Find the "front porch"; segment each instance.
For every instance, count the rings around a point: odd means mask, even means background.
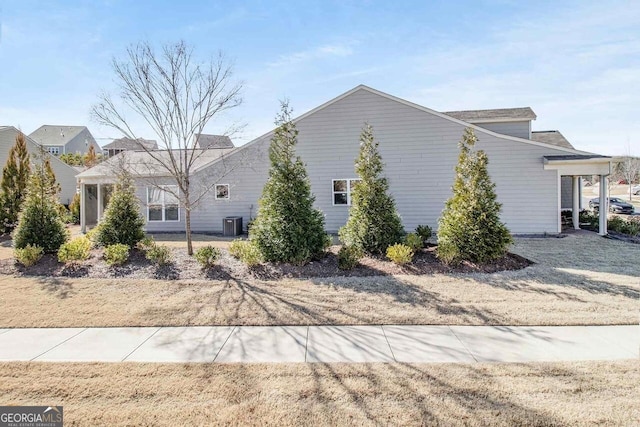
[[[80,181],[80,229],[82,233],[86,233],[87,229],[91,229],[97,225],[103,216],[106,207],[110,199],[113,189],[113,183],[101,182],[89,183]]]
[[[608,191],[608,177],[611,173],[611,157],[595,155],[559,155],[557,156],[544,156],[544,170],[556,170],[558,175],[558,232],[561,232],[562,226],[560,217],[562,209],[570,209],[572,213],[572,222],[574,230],[580,229],[579,213],[582,207],[581,197],[582,191],[582,176],[593,175],[598,175],[600,180],[599,193],[599,222],[598,233],[602,236],[607,235]],[[570,197],[571,202],[569,207],[562,200]]]

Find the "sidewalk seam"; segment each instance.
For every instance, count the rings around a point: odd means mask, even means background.
[[[211,363],[215,362],[220,353],[225,346],[232,335],[238,327],[239,326],[234,326],[225,340],[214,357]]]
[[[130,356],[145,343],[150,339],[159,331],[164,327],[158,327],[156,331],[155,331],[147,338],[141,343],[137,346],[120,361],[123,362]]]
[[[394,353],[387,336],[383,325],[379,326],[381,327],[382,331],[388,346],[394,361],[395,362],[397,362],[397,360]]]
[[[39,357],[40,357],[52,350],[63,344],[68,341],[77,336],[83,332],[89,329],[88,327],[84,328],[80,331],[67,339],[59,343],[40,354],[29,360],[33,361]]]
[[[473,358],[475,362],[478,362],[477,358],[475,356],[467,346],[457,335],[453,330],[450,325],[447,325],[447,327],[450,331],[462,345],[468,353]]]

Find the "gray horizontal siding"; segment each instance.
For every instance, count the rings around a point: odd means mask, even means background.
[[[51,156],[50,160],[56,179],[61,186],[61,190],[59,200],[61,204],[69,204],[76,192],[77,186],[75,176],[78,172],[55,157]],[[15,143],[16,136],[18,135],[18,130],[11,127],[0,130],[0,170],[5,166],[10,149]],[[39,147],[35,142],[25,135],[28,150],[30,154],[32,162],[36,161],[36,157],[39,153]]]
[[[327,231],[335,232],[347,221],[349,207],[332,205],[332,179],[355,177],[354,162],[358,154],[360,132],[365,122],[370,123],[379,142],[391,191],[406,229],[411,230],[420,224],[429,225],[435,229],[445,203],[450,196],[459,149],[458,144],[465,126],[364,90],[360,90],[297,122],[300,136],[297,152],[306,164],[317,206],[325,215]],[[513,233],[558,232],[558,180],[556,171],[543,170],[542,156],[563,153],[551,148],[498,138],[478,131],[478,148],[485,150],[489,157],[489,172],[496,185],[499,200],[503,205],[502,218]],[[223,183],[230,184],[230,201],[214,200],[213,192],[208,195],[192,214],[192,228],[196,231],[221,232],[224,216],[242,216],[245,225],[250,216],[255,217],[259,198],[268,174],[268,139],[263,139],[229,157],[226,166],[216,164],[199,173],[194,182]],[[150,223],[148,230],[184,230],[182,223]]]
[[[358,154],[358,141],[362,126],[366,121],[373,126],[376,139],[380,142],[380,151],[385,163],[385,174],[389,180],[391,193],[394,197],[405,227],[410,230],[423,223],[435,228],[446,201],[450,196],[459,149],[457,145],[464,130],[464,126],[366,91],[362,90],[306,118],[299,123],[300,137],[298,153],[306,163],[318,207],[325,211],[327,230],[335,231],[345,223],[348,215],[348,207],[332,205],[331,179],[355,176],[354,161]],[[499,200],[503,205],[503,219],[514,233],[557,232],[557,172],[543,170],[542,156],[553,150],[478,133],[480,141],[477,147],[486,151],[490,158],[489,171],[496,184]]]
[[[477,126],[502,134],[526,139],[530,139],[530,121],[518,121],[516,122],[500,122],[482,123],[478,123]]]
[[[228,157],[217,163],[195,174],[192,180],[192,193],[196,197],[204,195],[199,203],[192,209],[191,222],[192,230],[198,232],[211,232],[218,233],[222,232],[222,221],[225,216],[239,216],[243,218],[243,226],[245,227],[250,218],[255,218],[258,207],[258,201],[267,178],[269,164],[267,154],[269,140],[265,140],[243,150],[236,155]],[[180,210],[180,222],[147,222],[146,229],[151,232],[164,231],[185,231],[184,210]],[[230,196],[228,200],[216,200],[213,188],[213,184],[228,184],[230,189]],[[139,180],[137,184],[137,194],[141,202],[143,215],[147,218],[146,197],[146,184]],[[168,179],[159,183],[171,185],[172,180]]]

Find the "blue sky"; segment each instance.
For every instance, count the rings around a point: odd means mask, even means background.
[[[241,144],[271,129],[280,99],[289,98],[296,116],[362,83],[439,111],[529,106],[538,114],[533,130],[559,129],[577,148],[613,155],[630,151],[640,156],[640,1],[472,1],[321,1],[317,2],[237,1],[128,1],[124,0],[39,2],[27,0],[0,0],[0,125],[15,125],[28,133],[42,124],[87,125],[97,138],[119,137],[115,132],[90,122],[89,111],[100,91],[113,89],[112,56],[121,57],[129,44],[145,39],[157,45],[182,39],[193,45],[203,59],[222,51],[235,63],[235,78],[244,82],[243,104],[232,113],[209,125],[208,132],[220,132],[233,122],[246,122],[246,128],[233,141]],[[140,121],[139,133],[148,138]]]

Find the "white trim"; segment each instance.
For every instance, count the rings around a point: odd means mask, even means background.
[[[147,216],[146,214],[147,223],[175,222],[180,222],[181,217],[180,212],[181,211],[179,202],[177,203],[178,209],[178,220],[167,220],[165,217],[165,213],[166,206],[165,201],[166,187],[179,187],[176,185],[161,185],[159,186],[146,186],[146,210]],[[162,203],[161,208],[162,216],[162,220],[149,220],[149,188],[157,188],[162,190]]]
[[[597,154],[553,145],[498,133],[489,130],[473,124],[452,117],[445,114],[377,90],[362,84],[330,100],[292,120],[294,124],[316,113],[349,96],[360,90],[364,90],[399,103],[433,115],[457,124],[474,129],[475,131],[501,139],[508,140],[531,145],[574,154]],[[193,170],[193,175],[198,172],[215,164],[225,158],[254,145],[270,137],[274,134],[275,128],[266,133],[239,147],[235,147],[217,158]]]
[[[230,200],[230,185],[228,184],[215,184],[214,187],[214,196],[215,200]],[[219,186],[226,186],[227,188],[227,197],[218,197],[217,187]]]
[[[562,176],[559,170],[557,170],[557,184],[558,188],[557,195],[557,207],[558,205],[557,214],[557,232],[560,233],[562,232],[562,214],[561,216],[562,210]]]
[[[517,122],[529,122],[529,126],[531,125],[531,121],[536,119],[534,118],[530,119],[524,118],[499,118],[493,119],[487,118],[485,119],[476,119],[468,121],[467,123],[474,124],[498,123]],[[454,116],[449,116],[452,117]]]
[[[508,140],[574,154],[589,154],[598,155],[595,153],[577,150],[517,137],[497,133],[481,127],[452,117],[445,114],[414,103],[377,90],[362,84],[328,101],[292,120],[294,124],[316,113],[349,96],[360,90],[364,90],[399,103],[439,117],[444,119],[473,129],[476,131],[501,139]],[[274,135],[275,129],[272,130],[237,148],[226,154],[230,156],[236,152],[254,145]],[[218,157],[211,162],[198,168],[198,171],[210,166],[221,160]]]
[[[431,114],[450,121],[456,123],[469,127],[486,134],[502,139],[533,145],[576,154],[596,154],[553,145],[502,134],[497,133],[452,117],[447,115],[411,102],[377,90],[364,85],[361,85],[347,93],[350,94],[358,89],[363,89],[378,95]],[[338,99],[331,101],[334,102]]]
[[[335,179],[332,179],[331,186],[331,190],[332,206],[352,206],[351,199],[351,194],[352,190],[351,185],[352,181],[361,181],[361,178],[339,178]],[[334,183],[337,181],[346,181],[347,187],[346,191],[335,191]],[[346,194],[347,198],[347,204],[339,204],[335,203],[335,194]]]

